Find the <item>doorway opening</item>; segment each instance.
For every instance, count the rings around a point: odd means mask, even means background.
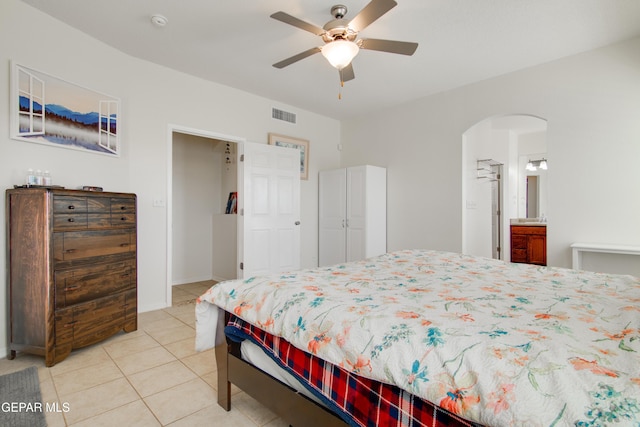
[[[241,149],[243,139],[209,132],[175,126],[169,126],[167,220],[167,264],[166,305],[171,306],[174,299],[173,292],[174,286],[203,283],[237,278],[238,236],[237,214],[232,210],[226,213],[231,193],[238,193],[238,171],[237,154]]]
[[[462,136],[462,198],[462,249],[463,253],[510,261],[510,225],[512,219],[527,218],[526,208],[529,203],[537,204],[537,217],[544,217],[547,211],[546,190],[546,174],[538,174],[536,201],[529,201],[527,195],[527,180],[532,174],[526,168],[527,162],[540,158],[547,159],[546,120],[532,115],[514,114],[485,119],[470,127]],[[478,178],[485,172],[491,175],[482,179]]]

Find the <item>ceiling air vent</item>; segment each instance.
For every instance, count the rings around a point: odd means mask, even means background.
[[[284,121],[295,124],[296,122],[296,114],[275,108],[272,108],[272,118],[275,119]]]

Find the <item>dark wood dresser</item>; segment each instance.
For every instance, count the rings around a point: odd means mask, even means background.
[[[546,245],[546,225],[511,225],[511,262],[518,263],[525,263],[547,266]]]
[[[15,358],[17,350],[45,356],[45,366],[51,366],[67,357],[71,350],[98,342],[122,330],[129,332],[137,329],[137,267],[136,194],[38,188],[19,188],[6,191],[7,252],[10,310],[10,359]]]

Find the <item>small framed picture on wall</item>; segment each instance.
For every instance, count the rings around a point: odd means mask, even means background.
[[[309,141],[302,139],[287,136],[273,133],[268,133],[268,143],[271,145],[298,149],[300,152],[300,171],[301,173],[300,178],[303,180],[308,180],[309,148]]]

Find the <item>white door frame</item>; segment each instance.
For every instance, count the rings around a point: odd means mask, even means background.
[[[173,165],[173,133],[180,133],[229,142],[238,143],[239,152],[244,152],[244,142],[246,142],[246,138],[218,133],[184,126],[175,124],[169,124],[167,128],[167,185],[166,216],[167,220],[166,225],[166,240],[167,244],[166,261],[166,298],[165,305],[169,308],[172,304],[172,269],[173,251],[172,228],[173,217],[172,213]]]

